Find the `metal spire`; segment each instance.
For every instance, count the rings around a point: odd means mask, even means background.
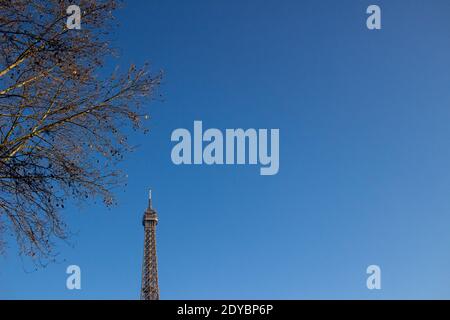
[[[152,191],[153,190],[149,189],[148,198],[148,208],[150,208],[151,210],[152,206]]]

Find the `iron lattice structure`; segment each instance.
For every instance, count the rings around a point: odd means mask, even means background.
[[[158,277],[157,264],[156,241],[156,228],[158,221],[158,217],[156,212],[152,207],[151,190],[149,193],[149,200],[148,207],[143,216],[142,223],[144,227],[144,248],[142,272],[141,300],[159,300],[159,292]]]

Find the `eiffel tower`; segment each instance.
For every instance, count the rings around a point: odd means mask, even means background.
[[[144,213],[142,223],[144,227],[144,249],[142,271],[141,296],[141,300],[159,300],[159,294],[158,277],[157,266],[156,243],[156,226],[158,222],[158,217],[156,212],[152,207],[152,200],[151,189],[149,192],[148,207]]]

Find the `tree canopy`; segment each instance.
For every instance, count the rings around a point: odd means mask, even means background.
[[[107,206],[114,203],[112,189],[124,180],[116,165],[131,148],[124,131],[127,126],[146,131],[141,119],[149,117],[144,104],[153,97],[161,79],[161,73],[151,74],[147,64],[141,68],[131,66],[122,72],[115,70],[107,72],[104,65],[106,60],[115,54],[107,35],[113,28],[113,14],[117,6],[115,1],[86,0],[78,3],[81,10],[81,29],[69,29],[66,24],[68,16],[67,9],[73,3],[69,1],[49,0],[0,0],[0,230],[4,248],[7,234],[13,235],[17,241],[21,253],[33,257],[34,262],[52,259],[54,240],[67,238],[67,229],[61,214],[67,200],[85,201],[99,196]]]

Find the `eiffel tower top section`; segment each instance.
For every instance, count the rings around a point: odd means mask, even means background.
[[[149,193],[148,207],[144,213],[142,222],[144,227],[144,249],[142,269],[141,292],[141,300],[159,300],[159,287],[158,280],[157,261],[156,238],[156,226],[158,222],[158,217],[156,211],[152,208],[152,203],[151,190]]]
[[[158,218],[156,210],[153,209],[152,204],[152,195],[151,190],[149,190],[148,205],[148,206],[145,212],[144,213],[142,223],[145,226],[147,222],[155,222],[157,225],[158,221]]]

